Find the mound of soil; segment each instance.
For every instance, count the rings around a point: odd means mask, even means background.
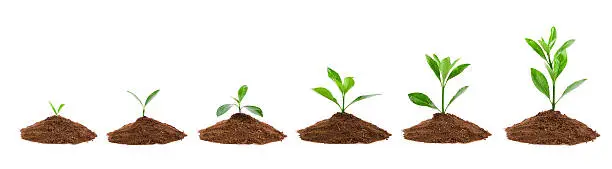
[[[313,125],[298,131],[302,140],[321,143],[336,144],[370,143],[387,139],[391,134],[384,130],[368,122],[364,121],[353,115],[348,113],[336,113],[331,118],[317,122]]]
[[[421,142],[430,143],[467,143],[485,139],[492,134],[470,122],[464,120],[452,114],[444,113],[435,113],[433,118],[422,122],[412,127],[403,130],[405,139]]]
[[[592,141],[600,135],[584,124],[557,111],[548,110],[548,111],[541,112],[536,115],[525,120],[506,129],[508,139],[520,142],[533,144],[556,145],[573,145],[585,142]]]
[[[78,123],[72,121],[66,118],[59,116],[52,116],[45,119],[25,128],[21,129],[21,135],[22,139],[40,143],[53,144],[77,144],[88,141],[93,140],[97,135],[93,132],[84,126]]]
[[[243,113],[235,113],[227,120],[221,121],[210,127],[199,131],[201,140],[225,144],[265,144],[282,140],[287,136],[271,126]]]
[[[114,131],[107,134],[109,142],[121,144],[134,145],[143,145],[160,144],[164,144],[183,139],[186,135],[186,134],[169,125],[145,116],[137,119],[134,123],[132,123],[125,125],[119,129]]]

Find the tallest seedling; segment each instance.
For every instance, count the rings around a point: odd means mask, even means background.
[[[527,38],[525,40],[531,47],[546,63],[546,68],[552,83],[552,91],[550,91],[548,80],[543,73],[534,68],[531,68],[531,74],[532,80],[536,88],[548,98],[554,112],[556,105],[565,95],[581,85],[586,79],[579,80],[569,85],[558,99],[556,96],[556,89],[557,79],[563,71],[567,64],[567,49],[573,44],[575,40],[571,39],[567,41],[552,55],[551,56],[551,51],[553,48],[557,39],[557,32],[555,27],[552,27],[550,33],[549,39],[547,42],[543,37],[537,42],[531,39]]]

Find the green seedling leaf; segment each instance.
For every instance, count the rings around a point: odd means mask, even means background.
[[[545,76],[539,71],[537,69],[531,68],[531,74],[532,80],[537,89],[542,93],[548,98],[550,98],[550,95],[548,82]]]
[[[442,78],[442,80],[446,80],[449,74],[451,68],[451,64],[450,59],[451,58],[447,57],[443,59],[440,64],[440,70]]]
[[[369,95],[363,95],[358,97],[354,100],[348,105],[346,106],[347,108],[354,103],[359,101],[375,96],[380,95],[382,94],[373,94]]]
[[[130,91],[126,91],[129,93],[135,98],[136,98],[138,102],[139,102],[142,107],[144,107],[145,106],[141,100],[140,101],[139,97],[132,92]]]
[[[531,48],[539,54],[542,59],[547,60],[543,51],[542,50],[542,49],[534,40],[527,38],[525,39],[529,46],[531,46]]]
[[[410,100],[415,104],[421,106],[429,107],[437,110],[440,111],[431,100],[428,96],[422,93],[411,93],[409,94],[408,95]]]
[[[433,59],[428,55],[426,55],[427,62],[430,67],[438,79],[439,81],[440,79],[440,74],[439,61],[437,61]]]
[[[458,66],[454,69],[453,70],[450,74],[449,78],[447,79],[449,80],[457,76],[461,73],[469,66],[471,65],[469,64],[462,64]]]
[[[332,69],[328,67],[327,69],[328,75],[328,76],[337,86],[342,93],[345,93],[344,88],[343,90],[343,85],[342,80],[340,76],[337,72]]]
[[[440,61],[439,57],[435,54],[433,54],[433,57],[438,64],[439,66]]]
[[[564,96],[578,87],[584,82],[588,79],[581,79],[583,80],[579,80],[571,84],[566,88],[561,97],[563,97]]]
[[[55,115],[58,115],[58,112],[54,106],[51,102],[50,100],[49,103]]]
[[[328,89],[321,87],[317,87],[319,88],[313,88],[313,90],[322,96],[330,100],[336,104],[338,105],[338,103],[336,99]]]
[[[540,38],[542,39],[538,40],[539,43],[547,54],[550,53],[550,49],[549,45],[545,42],[543,38]]]
[[[257,115],[261,117],[263,117],[263,113],[261,109],[259,107],[253,106],[244,106],[244,108],[245,108],[252,113]]]
[[[238,92],[238,102],[241,102],[245,96],[248,90],[248,86],[247,85],[243,85],[243,87],[242,85]]]
[[[233,97],[232,98],[236,103],[240,103],[240,102],[237,98]]]
[[[565,52],[565,50],[571,46],[575,41],[576,40],[573,39],[566,41],[557,51],[555,55],[559,55],[557,54],[561,52]]]
[[[557,33],[556,28],[553,26],[551,29],[548,44],[549,42],[549,48],[551,48],[552,49],[556,41]]]
[[[554,74],[553,79],[555,79],[556,80],[563,71],[567,64],[567,55],[566,51],[562,51],[560,52],[556,52],[558,53],[554,58]]]
[[[346,77],[345,76],[343,85],[344,93],[346,93],[353,87],[355,83],[353,77]]]
[[[160,90],[159,89],[153,92],[148,96],[144,105],[146,106],[146,104],[147,106],[149,102],[153,100],[152,99],[156,97],[156,96]]]
[[[218,117],[224,114],[233,106],[235,105],[233,104],[225,104],[223,105],[218,108],[216,113],[217,117]]]
[[[65,106],[65,104],[61,104],[58,108],[57,110],[57,114],[59,114],[64,106]]]
[[[449,102],[447,106],[445,107],[447,108],[452,104],[450,103],[454,103],[452,102],[461,95],[467,90],[468,86],[463,86],[465,87],[460,88],[457,92],[452,98]]]

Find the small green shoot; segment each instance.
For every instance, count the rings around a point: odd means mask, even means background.
[[[235,106],[239,109],[239,113],[242,113],[242,109],[244,108],[248,110],[250,112],[261,117],[263,117],[263,113],[260,107],[250,105],[242,106],[242,102],[248,90],[248,86],[246,85],[242,85],[238,91],[238,98],[232,97],[235,102],[234,104],[225,104],[221,106],[218,108],[216,113],[217,117],[218,117],[224,114],[230,109]]]
[[[549,40],[547,41],[543,38],[539,39],[537,44],[534,40],[527,38],[525,39],[527,43],[546,63],[546,68],[552,83],[552,91],[550,91],[548,80],[543,73],[534,68],[531,68],[531,74],[532,80],[536,88],[548,98],[553,110],[554,111],[558,102],[568,93],[581,85],[581,84],[588,79],[583,79],[576,81],[568,86],[559,98],[557,100],[556,93],[556,88],[557,80],[560,75],[563,71],[567,64],[567,50],[575,41],[573,38],[565,42],[554,54],[551,59],[551,51],[553,48],[557,39],[557,32],[555,27],[552,27],[550,31]]]
[[[156,90],[149,95],[146,100],[144,104],[143,103],[140,98],[133,93],[134,92],[128,91],[126,91],[136,98],[138,102],[139,102],[142,107],[142,116],[144,117],[145,115],[146,107],[158,93],[161,90],[157,89],[159,90]]]
[[[51,101],[49,101],[49,103],[56,117],[57,116],[58,116],[60,112],[64,106],[66,104],[60,104],[60,106],[56,109],[54,105],[53,105]]]
[[[463,64],[455,66],[460,59],[453,61],[452,62],[450,57],[447,57],[441,60],[440,60],[436,54],[433,54],[433,59],[430,55],[426,55],[427,62],[439,81],[440,83],[442,94],[442,102],[440,110],[431,100],[428,96],[422,93],[411,93],[408,95],[410,100],[416,105],[423,106],[438,110],[441,113],[445,113],[450,105],[461,95],[465,92],[468,87],[469,86],[465,86],[459,89],[455,95],[451,99],[445,107],[445,89],[449,80],[457,76],[465,70],[471,64]]]
[[[340,109],[342,113],[346,113],[346,109],[350,106],[356,102],[375,96],[380,95],[381,94],[377,94],[363,95],[358,97],[348,104],[345,104],[345,101],[346,95],[350,89],[354,86],[355,82],[353,77],[345,77],[343,81],[340,76],[337,72],[330,68],[327,68],[328,76],[337,86],[341,93],[342,99],[342,104],[338,103],[338,101],[329,90],[323,87],[321,87],[313,88],[313,90],[319,94],[335,103]]]

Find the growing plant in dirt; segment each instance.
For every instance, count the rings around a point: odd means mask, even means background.
[[[543,37],[537,42],[529,38],[525,38],[527,44],[546,62],[545,66],[547,70],[550,81],[552,84],[552,89],[549,85],[547,77],[541,72],[535,68],[531,68],[531,78],[536,88],[547,97],[551,105],[551,110],[555,110],[557,103],[567,94],[581,85],[581,84],[588,79],[583,79],[576,81],[568,86],[561,95],[561,96],[557,98],[557,94],[556,87],[558,78],[566,67],[567,63],[567,49],[576,41],[571,39],[562,44],[553,55],[552,51],[557,40],[557,32],[555,27],[552,26],[549,37],[547,42]]]
[[[263,114],[262,109],[256,106],[248,105],[242,106],[242,102],[248,90],[248,86],[246,85],[242,85],[238,91],[237,99],[236,97],[232,97],[232,99],[236,102],[233,104],[225,104],[221,106],[217,109],[216,116],[220,116],[224,114],[233,107],[237,107],[239,111],[239,113],[242,113],[243,108],[256,115],[263,117]]]
[[[354,86],[355,82],[353,77],[345,77],[343,81],[341,77],[337,72],[330,68],[327,68],[328,76],[337,86],[341,94],[341,105],[338,101],[328,89],[321,87],[313,88],[313,90],[322,96],[328,99],[337,105],[342,113],[346,113],[346,109],[356,102],[375,96],[380,95],[378,94],[362,95],[356,98],[352,101],[346,105],[345,99],[346,101],[346,95],[350,89]]]
[[[471,64],[463,64],[457,65],[459,59],[452,61],[450,57],[447,57],[440,60],[436,54],[433,54],[433,57],[426,55],[427,62],[437,78],[440,84],[441,90],[441,107],[439,108],[435,105],[427,95],[419,92],[411,93],[408,95],[410,100],[416,105],[423,106],[435,109],[441,113],[446,113],[450,105],[461,95],[465,92],[468,87],[469,86],[465,86],[459,89],[445,106],[445,92],[448,81],[456,77],[464,71]]]
[[[142,114],[143,118],[145,116],[146,106],[153,100],[160,90],[156,90],[150,94],[149,95],[144,103],[143,105],[143,103],[139,97],[132,92],[130,91],[126,91],[136,98],[138,102],[139,102],[142,107]]]
[[[57,116],[58,116],[60,112],[64,106],[66,104],[60,104],[60,106],[56,109],[54,105],[53,105],[51,101],[49,101],[49,103],[56,117]]]

